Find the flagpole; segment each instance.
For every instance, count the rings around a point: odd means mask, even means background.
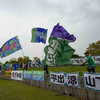
[[[23,48],[22,48],[22,53],[23,59],[24,61],[24,53]],[[19,38],[19,40],[20,45],[21,43]],[[21,44],[21,48],[22,46]],[[24,62],[25,64],[25,61]]]
[[[44,56],[44,51],[45,43],[43,46],[42,57],[42,61]]]
[[[42,57],[42,62],[43,60],[44,54],[44,50],[45,44],[43,46]],[[42,71],[42,66],[41,69]]]
[[[24,60],[24,53],[22,48],[22,52],[23,58]]]

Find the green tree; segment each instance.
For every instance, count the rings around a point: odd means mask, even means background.
[[[93,56],[97,55],[95,56],[100,55],[100,41],[97,41],[97,42],[90,44],[89,45],[89,46],[86,50],[86,52],[89,52],[91,56]]]
[[[21,57],[19,57],[18,60],[19,63],[24,63],[24,59]]]
[[[72,58],[79,58],[81,57],[77,54],[73,54]]]
[[[15,64],[13,63],[18,63],[18,61],[14,60],[10,60],[10,62],[8,63]]]
[[[31,61],[29,57],[28,56],[24,56],[24,61],[25,63],[29,63]]]
[[[5,64],[9,63],[9,61],[6,61]]]
[[[3,65],[3,64],[0,60],[0,64]]]
[[[34,60],[37,62],[41,59],[37,57],[34,57]]]
[[[13,64],[19,62],[15,59],[17,58],[14,58],[14,57],[10,59],[9,62],[9,63]]]

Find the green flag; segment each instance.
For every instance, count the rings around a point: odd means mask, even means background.
[[[63,65],[71,65],[71,64],[70,60],[72,56],[75,51],[72,47],[70,47],[68,43],[75,41],[77,39],[72,35],[71,35],[63,28],[64,29],[60,28],[63,26],[59,26],[59,24],[57,24],[57,26],[54,27],[53,32],[52,32],[50,37],[49,40],[49,45],[45,47],[44,51],[45,53],[45,57],[43,61],[43,65],[42,63],[43,66],[48,65],[52,66],[53,64],[53,66],[56,65],[58,66]],[[64,33],[67,32],[66,34]],[[63,37],[66,36],[65,38]],[[68,34],[68,38],[67,36]]]

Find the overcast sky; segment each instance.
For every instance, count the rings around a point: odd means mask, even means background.
[[[75,35],[77,39],[75,42],[69,44],[77,51],[75,53],[80,55],[84,55],[83,54],[90,43],[99,41],[100,39],[100,0],[0,0],[0,47],[8,40],[13,37],[17,35],[18,35],[24,52],[24,55],[28,56],[32,59],[37,56],[38,57],[42,58],[43,46],[43,44],[41,43],[31,43],[31,29],[35,27],[40,27],[48,29],[48,39],[54,26],[55,25],[59,22],[70,34],[74,34]],[[14,53],[7,57],[0,59],[0,61],[4,62],[12,58],[13,57],[17,58],[21,56],[22,56],[22,50],[21,50]]]

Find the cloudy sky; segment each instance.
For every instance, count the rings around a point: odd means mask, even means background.
[[[90,43],[100,40],[100,0],[0,0],[0,47],[8,40],[13,37],[17,35],[18,35],[24,52],[24,55],[29,56],[32,59],[37,56],[38,57],[42,58],[43,46],[43,44],[41,43],[39,44],[35,43],[31,43],[31,29],[35,27],[42,27],[48,29],[48,39],[49,37],[54,25],[55,25],[59,22],[70,34],[74,34],[77,38],[78,39],[74,42],[69,44],[77,51],[75,53],[80,55],[84,55],[83,54]],[[2,59],[0,57],[0,61],[4,62],[12,58],[13,57],[17,58],[18,57],[23,56],[22,54],[22,50],[20,50],[13,54],[12,54],[9,56]]]

